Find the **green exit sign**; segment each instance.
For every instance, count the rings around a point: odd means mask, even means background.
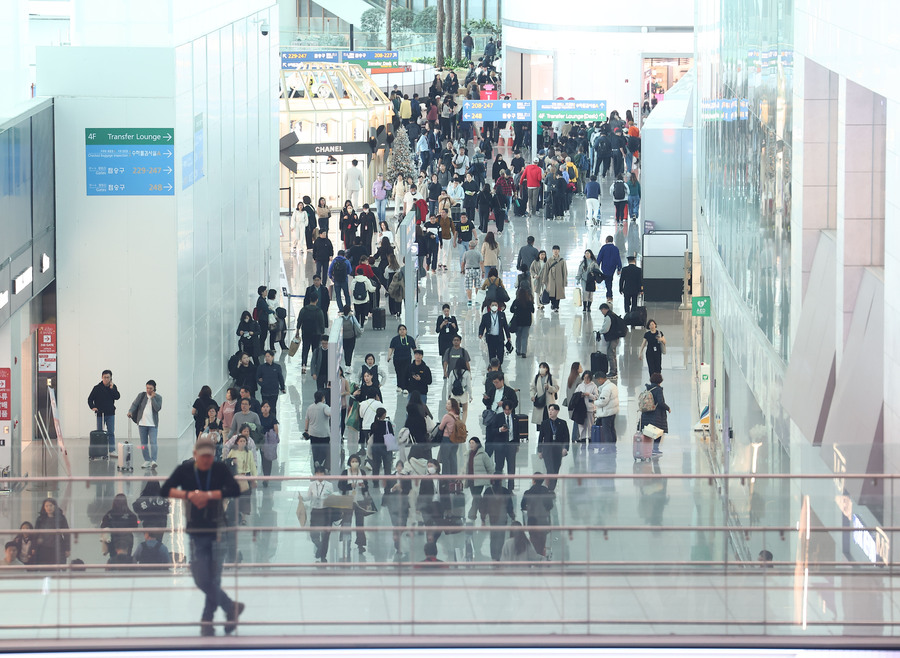
[[[709,296],[692,297],[692,316],[697,317],[710,317],[711,313],[711,300]]]

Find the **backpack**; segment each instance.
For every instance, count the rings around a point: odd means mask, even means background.
[[[343,258],[339,258],[334,261],[332,268],[332,276],[334,281],[342,281],[346,280],[348,273],[347,261]]]
[[[627,335],[627,325],[621,317],[611,312],[610,313],[612,318],[609,333],[612,339],[623,338]]]
[[[462,381],[462,377],[454,371],[455,378],[453,383],[451,386],[451,391],[452,395],[456,396],[460,396],[464,395],[464,387]]]
[[[615,200],[621,200],[625,199],[626,193],[626,187],[624,181],[615,181],[613,189],[613,196]]]
[[[144,543],[140,556],[139,563],[142,564],[166,564],[171,561],[163,551],[163,545],[158,540],[153,548]]]
[[[457,419],[453,433],[452,433],[449,438],[452,444],[463,444],[467,439],[468,434],[466,425],[461,419]]]
[[[360,280],[355,283],[353,290],[353,297],[356,302],[363,303],[367,302],[369,299],[369,294],[366,287],[365,282]]]
[[[656,410],[656,403],[652,393],[652,389],[648,390],[645,390],[640,393],[638,397],[638,402],[639,410],[643,413],[652,412]]]

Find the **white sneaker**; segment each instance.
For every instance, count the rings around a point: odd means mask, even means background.
[[[141,466],[141,468],[150,468],[151,464],[149,461],[145,461]]]
[[[108,456],[112,459],[117,459],[118,455],[117,452],[110,452]]]
[[[151,461],[150,464],[150,468],[154,469],[158,467],[158,463],[155,461]]]

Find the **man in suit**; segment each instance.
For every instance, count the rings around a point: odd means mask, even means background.
[[[318,306],[323,312],[325,316],[325,322],[324,326],[328,327],[328,312],[331,300],[330,295],[326,286],[322,285],[322,281],[319,275],[313,276],[313,284],[306,289],[304,296],[304,306],[308,305],[315,299]]]
[[[636,260],[634,256],[628,256],[628,265],[621,270],[619,287],[620,292],[624,297],[624,303],[625,315],[633,308],[637,306],[638,299],[642,286],[642,269],[636,265]]]
[[[486,422],[486,442],[493,447],[493,455],[495,463],[495,474],[502,474],[506,465],[508,475],[515,475],[517,453],[519,441],[515,431],[515,425],[514,406],[510,400],[504,400],[500,411]],[[513,490],[516,482],[510,478],[508,485],[508,489]]]
[[[510,340],[511,337],[505,313],[500,310],[498,301],[492,301],[488,311],[483,314],[478,333],[479,339],[485,338],[487,345],[490,359],[497,358],[502,365],[504,350],[504,342]]]

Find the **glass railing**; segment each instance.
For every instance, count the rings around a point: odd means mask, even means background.
[[[894,532],[894,476],[662,475],[652,462],[636,462],[633,474],[603,472],[602,453],[588,472],[544,479],[555,491],[534,485],[533,475],[515,476],[511,493],[508,476],[478,493],[456,476],[363,476],[371,495],[316,495],[330,484],[337,491],[347,478],[258,477],[239,498],[228,500],[223,527],[213,533],[223,562],[222,589],[247,606],[236,633],[277,643],[278,638],[314,635],[339,646],[359,636],[439,637],[450,644],[489,634],[549,641],[554,636],[736,636],[833,638],[837,643],[869,636],[900,636],[891,549]],[[4,613],[0,633],[4,641],[118,638],[122,641],[197,635],[203,598],[194,585],[184,503],[141,495],[150,477],[8,479],[11,492],[2,499],[6,561],[0,569]],[[66,517],[34,518],[48,497],[54,499]],[[226,619],[219,613],[216,630],[221,635]],[[26,564],[14,562],[19,548]],[[26,520],[36,527],[19,529]]]

